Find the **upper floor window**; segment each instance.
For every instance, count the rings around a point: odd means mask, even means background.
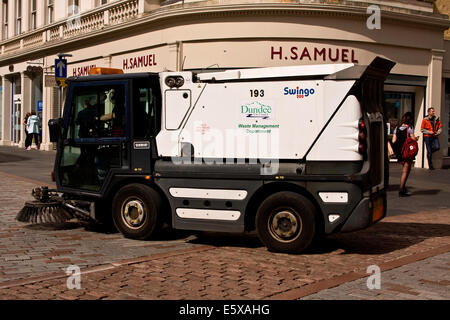
[[[32,30],[36,29],[37,25],[37,3],[36,5],[37,0],[30,0],[30,30]]]
[[[16,35],[18,35],[22,33],[22,1],[20,0],[16,0],[16,27],[15,32],[16,30]]]
[[[68,16],[70,16],[78,14],[80,12],[79,7],[79,0],[68,0]]]
[[[50,24],[54,22],[54,0],[47,0],[46,21],[47,24]]]
[[[108,0],[96,0],[96,7],[107,4],[108,2]]]
[[[7,39],[8,37],[8,0],[3,0],[2,3],[3,22],[3,35],[2,33],[3,39]]]

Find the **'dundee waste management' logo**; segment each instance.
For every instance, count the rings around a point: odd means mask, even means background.
[[[241,106],[241,114],[243,114],[248,118],[260,118],[265,120],[270,119],[270,117],[272,113],[272,107],[270,106],[265,105],[259,102],[251,102],[253,103],[246,104]]]

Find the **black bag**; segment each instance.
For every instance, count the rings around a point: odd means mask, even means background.
[[[402,159],[402,155],[403,147],[408,137],[408,129],[406,126],[405,130],[400,130],[400,125],[398,128],[397,126],[396,133],[397,139],[393,146],[397,161]]]

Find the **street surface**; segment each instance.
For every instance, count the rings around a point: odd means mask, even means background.
[[[156,300],[336,300],[346,299],[379,300],[390,299],[450,300],[450,170],[436,170],[414,169],[407,184],[413,197],[398,198],[400,165],[391,164],[390,188],[388,194],[388,217],[368,229],[352,233],[332,235],[302,255],[269,253],[254,234],[233,234],[186,232],[166,232],[160,239],[149,241],[126,240],[118,233],[106,233],[89,225],[73,221],[58,225],[32,225],[16,221],[15,216],[26,200],[31,200],[31,188],[41,185],[52,185],[49,174],[53,166],[54,152],[27,151],[6,147],[0,147],[0,270],[0,300],[26,299],[61,300],[133,299]],[[71,264],[81,268],[79,288],[69,289],[66,271]],[[367,285],[369,276],[368,267],[376,265],[380,271],[380,289],[369,289]]]

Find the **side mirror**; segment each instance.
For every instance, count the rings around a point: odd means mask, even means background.
[[[50,142],[58,142],[58,141],[62,134],[63,123],[64,123],[62,118],[58,118],[56,119],[50,119],[48,123],[50,136]]]

